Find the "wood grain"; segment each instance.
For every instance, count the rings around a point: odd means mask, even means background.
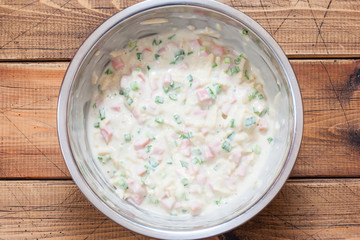
[[[73,0],[11,1],[2,0],[0,4],[1,19],[0,24],[1,31],[0,46],[0,60],[71,59],[81,44],[98,26],[115,13],[140,1],[136,0],[115,0],[111,1],[101,0],[95,1]],[[308,57],[360,57],[360,5],[358,1],[336,0],[275,0],[222,0],[220,1],[244,12],[261,24],[277,41],[289,57],[303,58]]]
[[[360,235],[360,182],[356,179],[310,180],[289,180],[281,191],[272,202],[258,215],[250,221],[232,231],[214,238],[219,240],[232,239],[358,239]],[[56,239],[149,239],[143,236],[130,231],[116,224],[110,220],[92,206],[72,181],[67,180],[63,181],[0,181],[0,190],[2,194],[0,201],[0,239],[23,239],[27,238]]]
[[[348,60],[293,60],[292,64],[298,78],[302,94],[304,107],[304,134],[301,149],[295,166],[290,176],[295,177],[356,177],[360,175],[360,166],[358,162],[360,158],[360,89],[360,61]],[[56,128],[56,116],[57,98],[61,82],[68,63],[1,63],[0,68],[0,160],[0,178],[52,178],[69,179],[70,175],[63,160],[58,143]]]

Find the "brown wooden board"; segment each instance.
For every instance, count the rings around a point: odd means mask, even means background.
[[[122,0],[112,1],[100,0],[96,1],[56,0],[32,1],[6,1],[0,1],[0,11],[1,15],[0,26],[1,31],[0,46],[0,60],[71,59],[83,41],[104,21],[117,12],[140,1],[136,0]],[[284,50],[289,57],[303,58],[308,57],[360,57],[360,2],[344,0],[291,0],[222,0],[220,1],[244,12],[258,22],[271,34]]]
[[[304,107],[304,133],[301,149],[291,177],[355,177],[360,176],[360,132],[360,92],[358,88],[360,84],[359,68],[360,61],[348,60],[292,60],[292,64],[297,75],[302,94]],[[68,63],[0,63],[0,72],[0,178],[52,178],[69,179],[70,175],[62,158],[57,138],[56,119],[57,98],[64,73]]]
[[[213,238],[221,240],[226,239],[358,239],[360,235],[360,183],[358,179],[342,179],[320,180],[307,179],[309,180],[289,180],[281,191],[269,205],[258,215],[248,222],[232,231]],[[94,207],[82,194],[75,184],[69,180],[61,181],[0,181],[0,239],[90,239],[149,239],[118,225],[106,217]]]

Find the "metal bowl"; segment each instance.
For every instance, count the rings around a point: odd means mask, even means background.
[[[294,165],[301,141],[303,126],[303,112],[300,92],[295,75],[287,58],[273,38],[256,22],[241,12],[226,5],[214,1],[194,0],[165,1],[150,0],[132,6],[114,15],[93,32],[80,48],[74,57],[65,75],[59,96],[57,121],[58,125],[58,134],[62,152],[68,168],[74,180],[80,189],[93,205],[112,220],[133,231],[152,237],[171,239],[189,239],[202,238],[222,233],[243,224],[262,210],[277,194],[287,179]],[[100,75],[110,60],[109,53],[114,50],[126,47],[129,41],[171,30],[175,28],[181,29],[190,25],[200,28],[209,27],[215,29],[222,25],[220,33],[225,44],[245,53],[250,62],[259,69],[264,79],[264,88],[269,99],[274,99],[276,94],[280,93],[280,98],[276,107],[276,115],[281,126],[274,139],[271,155],[267,159],[268,165],[260,170],[259,187],[244,201],[235,201],[209,214],[191,217],[179,217],[165,216],[150,212],[119,198],[114,191],[114,187],[107,181],[96,162],[92,157],[88,142],[86,130],[87,115],[92,94],[96,87],[92,80],[94,73]],[[155,24],[145,24],[151,19],[166,18],[167,22]],[[242,33],[244,29],[248,30],[247,36]]]

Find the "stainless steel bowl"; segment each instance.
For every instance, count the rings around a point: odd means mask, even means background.
[[[76,54],[68,68],[62,84],[58,104],[58,134],[62,152],[68,168],[75,182],[87,198],[103,213],[117,223],[136,232],[153,237],[171,239],[189,239],[202,238],[222,233],[243,224],[263,209],[277,194],[287,179],[295,162],[301,141],[303,125],[303,113],[300,93],[296,78],[289,62],[282,50],[270,35],[256,22],[241,12],[228,6],[215,1],[193,0],[169,1],[149,0],[130,7],[116,14],[104,23],[85,41]],[[218,25],[222,26],[221,34],[223,42],[245,53],[250,62],[259,69],[265,81],[264,86],[269,99],[273,99],[277,93],[280,93],[279,103],[276,107],[276,114],[281,125],[274,141],[272,153],[267,160],[269,164],[261,170],[259,182],[260,186],[255,192],[244,201],[235,201],[227,206],[204,216],[182,217],[161,216],[147,211],[117,197],[113,187],[105,178],[90,153],[86,130],[87,113],[89,108],[91,97],[96,85],[92,81],[93,73],[101,74],[109,61],[109,53],[114,50],[124,48],[130,40],[138,39],[175,28],[186,28],[189,24],[198,28],[208,27],[216,29]],[[145,21],[156,18],[167,18],[168,22],[156,24],[141,24]],[[248,30],[248,35],[242,35],[243,28]]]

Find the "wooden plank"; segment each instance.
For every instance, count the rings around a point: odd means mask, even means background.
[[[70,59],[84,40],[104,21],[117,12],[140,1],[141,0],[130,0],[110,1],[102,0],[96,1],[56,0],[32,1],[21,0],[23,1],[0,1],[1,22],[0,55],[0,60],[37,59]],[[347,56],[360,57],[360,2],[354,1],[340,0],[336,1],[328,0],[254,0],[219,0],[244,12],[261,24],[278,42],[289,57],[342,57]]]
[[[304,135],[302,145],[297,162],[291,175],[293,177],[356,177],[360,175],[360,166],[357,162],[360,158],[360,137],[359,133],[360,125],[360,92],[358,88],[360,84],[360,61],[346,60],[337,61],[329,60],[293,60],[292,64],[297,75],[301,89],[304,107]],[[63,75],[68,63],[1,63],[0,71],[0,178],[70,178],[60,152],[56,130],[56,116],[57,98]]]
[[[360,189],[360,182],[356,179],[310,180],[289,180],[281,191],[269,205],[258,215],[248,222],[232,231],[212,239],[358,239],[360,235],[360,199],[359,195]],[[0,239],[23,239],[27,238],[56,239],[149,239],[143,236],[128,230],[116,224],[107,218],[91,205],[72,181],[67,180],[63,181],[0,181],[0,190],[2,194],[0,201]]]

